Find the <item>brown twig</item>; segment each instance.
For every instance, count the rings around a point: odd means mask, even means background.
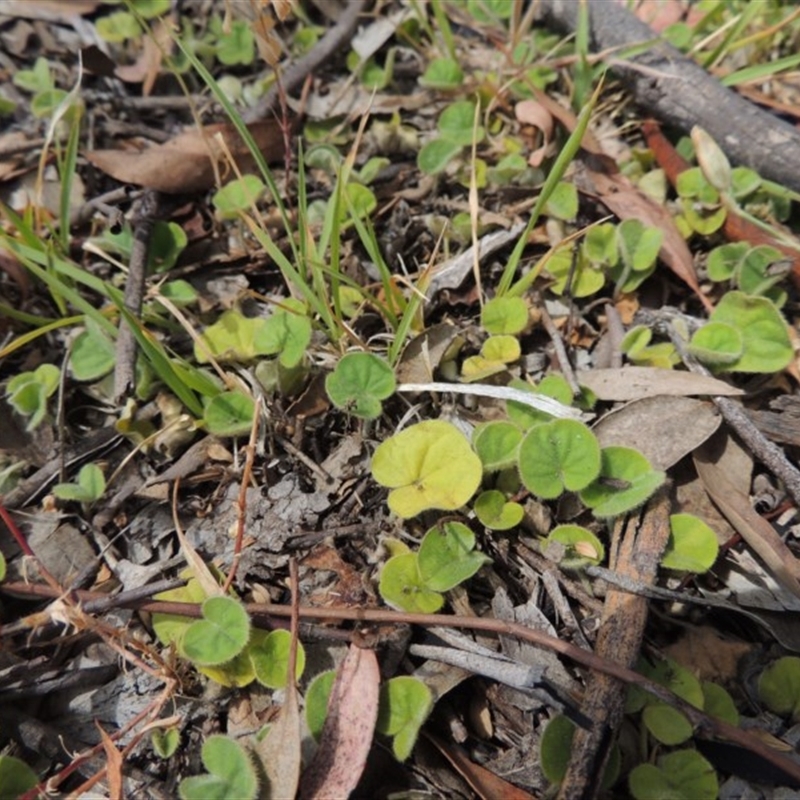
[[[410,624],[424,627],[444,626],[481,631],[518,638],[562,655],[589,669],[598,671],[624,682],[639,686],[663,701],[681,710],[696,728],[696,735],[706,738],[722,738],[749,750],[767,761],[796,781],[800,781],[800,765],[766,744],[751,730],[744,730],[707,715],[659,684],[624,666],[542,632],[517,623],[487,618],[440,614],[414,614],[381,609],[299,607],[296,612],[299,619],[311,619],[342,622],[349,621],[372,624]],[[195,618],[202,617],[200,604],[150,601],[137,601],[123,606],[153,613],[177,614]],[[290,607],[274,604],[246,604],[246,609],[255,621],[263,620],[269,624],[273,617],[287,618],[294,613]],[[8,586],[3,584],[0,590],[24,591],[25,585]],[[53,596],[49,587],[39,586],[39,595]],[[83,593],[93,596],[97,593]]]
[[[366,6],[366,0],[348,0],[338,21],[317,43],[304,57],[288,67],[280,77],[279,84],[273,85],[256,106],[242,116],[248,124],[263,119],[275,112],[279,104],[281,91],[286,95],[292,92],[304,82],[307,77],[328,61],[344,50],[346,43],[353,37],[360,15]]]

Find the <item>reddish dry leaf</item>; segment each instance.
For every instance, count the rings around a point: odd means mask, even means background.
[[[277,718],[271,724],[268,732],[264,739],[256,745],[255,749],[266,771],[269,783],[269,798],[295,798],[297,791],[301,766],[301,721],[295,685],[288,685],[285,702]]]
[[[231,171],[226,159],[225,150],[230,150],[241,172],[253,170],[254,161],[246,145],[231,124],[222,123],[185,131],[166,143],[150,147],[143,151],[97,150],[86,153],[86,157],[92,164],[123,183],[129,183],[168,193],[189,193],[205,191],[213,187],[216,182],[214,167],[215,163],[223,181],[229,178]],[[248,129],[267,161],[273,163],[283,158],[283,131],[278,120],[269,119],[248,125]],[[220,144],[217,137],[222,137],[225,147]]]
[[[106,731],[96,722],[96,726],[99,730],[103,747],[106,757],[106,775],[108,786],[108,794],[109,800],[123,800],[123,781],[122,770],[123,758],[122,754]]]
[[[659,255],[671,270],[693,290],[708,311],[713,310],[713,304],[700,290],[691,253],[685,241],[678,230],[668,210],[643,193],[626,177],[619,173],[609,174],[584,166],[581,172],[581,191],[594,195],[611,211],[622,220],[630,218],[638,219],[645,224],[663,231],[663,240]]]
[[[142,83],[142,96],[149,96],[160,71],[163,57],[170,54],[174,48],[174,41],[170,33],[169,25],[159,19],[153,27],[153,36],[144,36],[142,51],[134,64],[118,66],[115,69],[115,75],[125,82],[134,83]]]
[[[719,442],[708,442],[696,451],[693,462],[707,492],[721,512],[768,568],[780,585],[796,596],[800,598],[800,563],[770,524],[754,510],[747,495],[738,489],[729,479],[725,452],[719,453]]]
[[[480,797],[484,800],[496,800],[501,797],[505,800],[536,800],[535,796],[517,787],[470,760],[461,749],[454,745],[447,744],[426,732],[425,734]]]
[[[340,666],[332,688],[319,748],[302,778],[300,792],[301,798],[346,798],[354,790],[362,774],[372,742],[378,711],[380,673],[375,652],[351,645],[346,657]]]
[[[680,0],[641,0],[633,11],[636,17],[647,24],[657,33],[661,33],[671,25],[682,20],[684,8]],[[622,3],[627,5],[627,1]]]

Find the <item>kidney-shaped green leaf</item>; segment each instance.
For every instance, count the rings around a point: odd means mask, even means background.
[[[225,596],[210,597],[203,602],[202,609],[203,618],[190,624],[183,636],[182,649],[184,656],[197,664],[214,666],[229,661],[244,649],[250,636],[250,622],[249,617],[243,605],[235,599]]]
[[[334,370],[326,377],[325,386],[327,394],[337,408],[344,409],[359,417],[372,420],[380,415],[382,407],[381,401],[387,398],[394,392],[396,383],[393,371],[387,362],[372,353],[357,352],[344,355],[337,364]]]
[[[519,471],[523,484],[534,494],[545,499],[556,499],[564,490],[577,491],[589,485],[600,472],[600,447],[593,433],[580,421],[559,419],[533,427],[521,442],[519,453]]]
[[[476,491],[482,476],[481,462],[462,433],[451,423],[439,419],[416,424],[388,439],[376,449],[372,462],[372,475],[377,482],[390,488],[388,503],[392,511],[404,518],[412,517],[427,509],[455,510],[464,505]]]
[[[475,543],[474,533],[463,523],[455,522],[448,522],[430,528],[423,539],[418,555],[419,574],[426,588],[441,592],[449,590],[476,573],[481,566],[490,560],[486,555],[474,551]]]
[[[662,485],[666,477],[663,472],[654,470],[647,459],[635,449],[615,446],[602,449],[602,464],[599,477],[580,492],[581,499],[593,512],[597,518],[606,518],[620,515],[640,506]]]

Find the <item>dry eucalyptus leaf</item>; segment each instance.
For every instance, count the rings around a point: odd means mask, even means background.
[[[272,722],[265,738],[254,747],[265,768],[269,781],[269,796],[276,798],[292,798],[296,796],[301,766],[301,721],[296,689],[293,684],[288,684],[286,692],[286,698],[277,719]]]
[[[432,381],[435,372],[449,351],[459,347],[463,340],[457,327],[451,323],[443,322],[430,327],[410,341],[403,350],[396,372],[397,382],[402,383],[423,383]]]
[[[800,563],[770,524],[752,508],[748,494],[737,489],[729,477],[724,452],[719,446],[719,441],[710,441],[699,448],[694,457],[695,467],[708,493],[722,513],[767,567],[781,586],[800,598]]]
[[[626,366],[618,369],[603,369],[580,371],[576,375],[580,384],[590,389],[602,401],[627,401],[655,395],[684,396],[703,395],[728,396],[737,396],[743,394],[741,390],[715,378],[684,371],[670,370],[653,367]]]
[[[223,181],[228,177],[232,177],[225,150],[232,154],[240,171],[245,172],[253,169],[254,161],[245,143],[231,124],[222,123],[203,127],[202,131],[195,129],[187,130],[164,144],[152,146],[142,151],[98,150],[87,152],[86,157],[91,163],[117,180],[168,193],[189,193],[206,191],[214,186],[216,181],[215,163]],[[251,135],[268,162],[274,162],[283,158],[284,133],[278,120],[268,119],[248,126]],[[222,137],[225,147],[218,141],[217,136]]]
[[[602,447],[614,445],[635,448],[645,455],[655,469],[667,470],[706,441],[720,426],[722,419],[711,402],[687,397],[670,397],[663,394],[633,401],[603,417],[592,429]]]

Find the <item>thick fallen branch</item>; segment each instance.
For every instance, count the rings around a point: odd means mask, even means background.
[[[596,51],[620,50],[635,45],[653,42],[644,53],[629,57],[623,52],[609,54],[607,60],[632,93],[637,103],[649,114],[688,133],[695,124],[701,126],[714,138],[732,160],[755,170],[763,177],[800,192],[800,131],[727,88],[702,68],[656,36],[652,30],[617,2],[589,2],[591,47]],[[557,28],[575,31],[580,0],[539,0],[539,19]]]

